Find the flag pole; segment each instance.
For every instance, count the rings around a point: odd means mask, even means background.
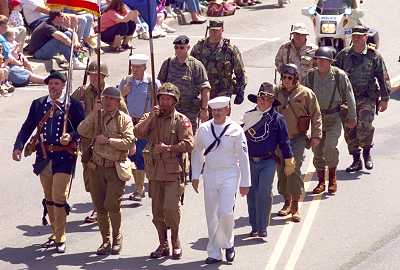
[[[101,42],[101,30],[100,32],[101,24],[101,12],[100,10],[101,0],[98,0],[98,9],[99,7],[98,14],[98,24],[97,43],[97,85],[98,89],[97,94],[97,99],[96,101],[101,98],[101,87],[100,70],[100,66],[101,58],[100,60]],[[100,135],[102,132],[102,120],[101,109],[100,107],[97,113],[98,117],[98,121],[99,133]]]
[[[157,103],[156,92],[155,70],[154,59],[154,49],[153,42],[152,25],[153,23],[150,18],[149,21],[149,35],[150,55],[151,68],[152,86],[152,93],[153,105],[154,107]],[[152,16],[150,16],[151,12],[150,1],[147,1],[147,10],[149,18]]]

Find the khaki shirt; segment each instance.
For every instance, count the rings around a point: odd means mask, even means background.
[[[287,123],[288,129],[289,138],[291,139],[301,134],[298,130],[297,125],[297,117],[304,116],[311,116],[311,138],[322,138],[322,118],[319,105],[316,96],[310,88],[300,85],[291,92],[286,91],[282,86],[278,87],[277,89],[275,98],[281,103],[277,108],[277,111],[283,115]],[[293,110],[291,108],[288,103],[289,101],[292,106]]]
[[[180,174],[183,172],[182,155],[184,153],[192,152],[194,141],[191,123],[189,119],[184,115],[174,110],[175,111],[167,115],[154,117],[151,121],[150,126],[146,129],[144,124],[150,113],[146,113],[135,127],[134,132],[138,139],[144,138],[148,140],[148,143],[144,151],[150,156],[150,163],[145,157],[145,166],[146,174],[150,180],[161,181],[176,181],[180,178]],[[171,152],[159,153],[154,153],[153,150],[154,146],[162,143],[173,146],[171,148]]]
[[[206,70],[203,64],[198,60],[189,55],[184,63],[179,63],[175,57],[172,57],[164,61],[158,74],[158,78],[162,83],[169,82],[177,86],[180,91],[180,99],[175,108],[180,112],[185,114],[197,114],[200,109],[200,90],[206,88],[211,89]]]
[[[102,125],[103,125],[101,134],[109,138],[109,144],[99,144],[95,142],[93,150],[93,155],[97,155],[105,159],[113,161],[118,161],[125,160],[128,155],[128,152],[134,142],[135,138],[133,134],[133,124],[130,116],[122,111],[118,110],[116,112],[110,113],[102,111],[103,116]],[[89,139],[93,139],[99,134],[98,117],[98,111],[92,111],[80,124],[78,127],[78,132],[81,136]]]
[[[300,81],[302,81],[308,71],[313,68],[313,57],[317,47],[315,44],[308,43],[299,49],[295,47],[292,41],[289,41],[281,45],[279,49],[275,58],[275,65],[278,71],[281,73],[282,66],[285,64],[294,64],[298,67],[299,73]]]
[[[97,96],[97,92],[95,88],[90,84],[83,89],[84,90],[78,89],[73,92],[72,97],[80,101],[82,106],[83,106],[85,112],[85,116],[86,118],[93,109],[96,102]],[[82,137],[80,141],[80,148],[82,152],[86,152],[89,148],[92,140],[87,138]],[[123,112],[128,113],[127,107],[122,97],[120,103],[120,108]],[[102,85],[101,89],[104,89],[104,85]]]
[[[341,104],[346,103],[348,107],[347,119],[356,119],[356,113],[355,100],[352,88],[350,81],[348,77],[344,71],[336,67],[332,67],[328,73],[325,77],[321,77],[321,76],[317,68],[308,73],[304,80],[304,85],[312,89],[316,96],[319,104],[321,112],[334,109],[340,106]],[[335,77],[336,71],[338,74],[338,84],[336,87],[336,81]],[[328,114],[334,116],[339,117],[339,112],[332,114]]]

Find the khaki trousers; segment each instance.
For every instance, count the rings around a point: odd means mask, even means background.
[[[140,170],[134,169],[132,172],[135,184],[135,191],[140,194],[144,194],[144,186],[145,176],[145,172],[144,170]]]
[[[62,173],[52,173],[52,165],[51,160],[48,165],[42,171],[39,176],[43,189],[46,201],[46,204],[53,235],[49,238],[54,240],[58,243],[66,242],[66,235],[65,231],[66,223],[66,215],[67,217],[65,206],[67,199],[71,176],[70,174]]]
[[[90,180],[90,191],[95,208],[98,214],[97,219],[100,231],[104,242],[110,242],[110,223],[111,221],[113,239],[115,240],[120,239],[121,235],[121,199],[124,191],[125,183],[119,179],[115,167],[105,168],[98,165],[94,172],[94,176]]]
[[[164,231],[167,227],[171,228],[173,246],[179,246],[179,241],[178,236],[180,220],[181,216],[179,202],[182,191],[181,188],[180,183],[177,179],[177,181],[151,181],[150,187],[150,191],[152,200],[152,205],[153,223],[159,233]]]

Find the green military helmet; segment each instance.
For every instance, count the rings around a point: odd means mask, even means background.
[[[120,99],[121,97],[121,93],[119,89],[115,87],[111,86],[106,88],[105,88],[102,93],[102,96],[105,97],[109,97],[117,99]]]
[[[88,71],[86,71],[90,74],[93,74],[98,72],[98,65],[97,61],[91,61],[88,67]],[[101,62],[100,65],[100,74],[104,75],[102,76],[107,76],[109,75],[108,68],[105,63]]]
[[[159,98],[159,96],[162,95],[166,95],[173,96],[176,100],[178,102],[180,98],[180,92],[178,88],[178,87],[171,83],[163,83],[158,90],[157,97],[158,100]]]

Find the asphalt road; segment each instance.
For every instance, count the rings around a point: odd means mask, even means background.
[[[237,256],[233,265],[204,266],[203,262],[206,256],[207,233],[202,192],[197,196],[188,185],[183,211],[181,234],[184,255],[182,260],[174,261],[167,259],[149,260],[148,255],[157,246],[156,232],[151,222],[150,200],[146,198],[140,206],[126,199],[133,190],[129,181],[124,197],[123,212],[124,246],[121,256],[97,257],[94,253],[101,241],[97,226],[83,224],[82,220],[91,210],[90,195],[84,191],[80,163],[73,184],[70,202],[73,211],[68,218],[67,253],[62,255],[40,249],[37,245],[45,241],[50,229],[40,224],[42,210],[40,202],[43,196],[39,181],[31,171],[32,156],[18,163],[11,161],[11,152],[16,134],[24,120],[31,100],[47,93],[44,87],[30,87],[17,90],[13,97],[0,99],[0,169],[2,177],[0,183],[0,269],[199,269],[204,267],[208,269],[357,269],[400,269],[400,212],[398,191],[400,186],[397,175],[398,161],[400,157],[397,135],[400,131],[398,117],[400,113],[399,94],[393,94],[388,111],[378,116],[375,122],[376,130],[375,145],[372,151],[375,162],[375,169],[354,174],[345,174],[344,169],[351,161],[344,143],[340,145],[341,159],[338,172],[339,188],[336,196],[314,196],[309,193],[316,184],[309,152],[303,169],[305,175],[307,192],[301,207],[303,222],[295,224],[284,218],[273,215],[266,242],[246,237],[249,231],[246,200],[238,196],[236,208],[235,243],[237,247]],[[225,18],[225,33],[242,51],[249,79],[247,92],[256,92],[261,82],[273,79],[273,58],[280,44],[288,39],[291,23],[304,22],[311,28],[311,23],[308,18],[302,16],[300,10],[314,1],[298,0],[285,9],[276,8],[276,1],[264,0],[262,5],[239,10],[235,16]],[[398,0],[368,1],[363,6],[365,13],[364,22],[380,30],[381,52],[385,59],[391,77],[395,78],[400,74],[399,51],[400,40],[397,21],[400,10]],[[170,37],[155,40],[156,71],[160,67],[160,63],[173,53],[172,41],[176,35],[184,33],[196,40],[204,35],[205,25],[177,26],[178,32]],[[109,84],[116,84],[127,72],[128,51],[120,54],[107,54],[103,56],[110,69]],[[234,107],[233,118],[238,121],[241,115],[252,106],[248,101]],[[148,42],[137,39],[135,52],[148,53]],[[274,192],[273,214],[280,209],[283,200]],[[74,88],[82,82],[83,71],[74,72]]]

